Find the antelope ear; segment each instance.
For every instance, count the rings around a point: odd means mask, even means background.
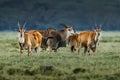
[[[24,29],[24,32],[26,32],[26,29]]]
[[[17,23],[19,30],[20,28],[20,24],[18,20],[18,25]]]
[[[20,32],[20,30],[18,29],[15,30],[18,32]]]

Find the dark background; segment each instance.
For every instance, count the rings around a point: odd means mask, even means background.
[[[63,27],[58,24],[63,23],[65,23],[69,25],[74,26],[76,30],[80,30],[93,29],[93,27],[95,24],[95,23],[99,25],[100,24],[104,25],[103,26],[102,29],[105,30],[120,30],[120,0],[0,0],[0,30],[13,30],[13,31],[17,29],[17,23],[19,20],[21,24],[24,24],[24,22],[27,22],[26,28],[27,30],[32,29],[46,29],[50,27],[52,27],[58,29],[62,29]]]

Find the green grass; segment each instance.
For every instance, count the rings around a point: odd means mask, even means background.
[[[17,34],[14,32],[0,32],[0,80],[44,80],[120,80],[120,36],[120,32],[103,32],[101,39],[100,45],[98,46],[96,54],[92,54],[89,56],[84,56],[83,51],[83,49],[81,49],[81,53],[79,56],[76,51],[74,54],[70,52],[70,46],[69,46],[65,48],[60,48],[57,53],[52,52],[49,54],[45,51],[39,51],[39,53],[37,54],[33,53],[32,55],[28,57],[27,55],[27,51],[24,51],[24,53],[21,57],[19,54],[19,49],[17,41]]]

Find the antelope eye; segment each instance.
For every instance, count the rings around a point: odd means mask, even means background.
[[[100,34],[101,33],[98,33],[98,37]]]
[[[68,31],[71,31],[71,29],[68,29]]]

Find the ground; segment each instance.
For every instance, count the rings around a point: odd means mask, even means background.
[[[102,35],[101,39],[100,44],[97,48],[97,50],[96,54],[91,53],[91,55],[89,56],[85,56],[83,53],[83,49],[81,49],[81,54],[79,55],[78,56],[77,52],[73,53],[71,53],[70,49],[70,45],[65,48],[60,48],[57,53],[53,52],[52,51],[49,55],[47,51],[39,51],[37,55],[33,50],[33,54],[32,55],[28,57],[27,55],[27,51],[24,51],[24,55],[20,56],[19,51],[19,49],[17,41],[17,33],[15,32],[11,32],[5,31],[7,32],[0,32],[0,80],[44,80],[120,80],[120,36],[120,32],[103,32]]]

